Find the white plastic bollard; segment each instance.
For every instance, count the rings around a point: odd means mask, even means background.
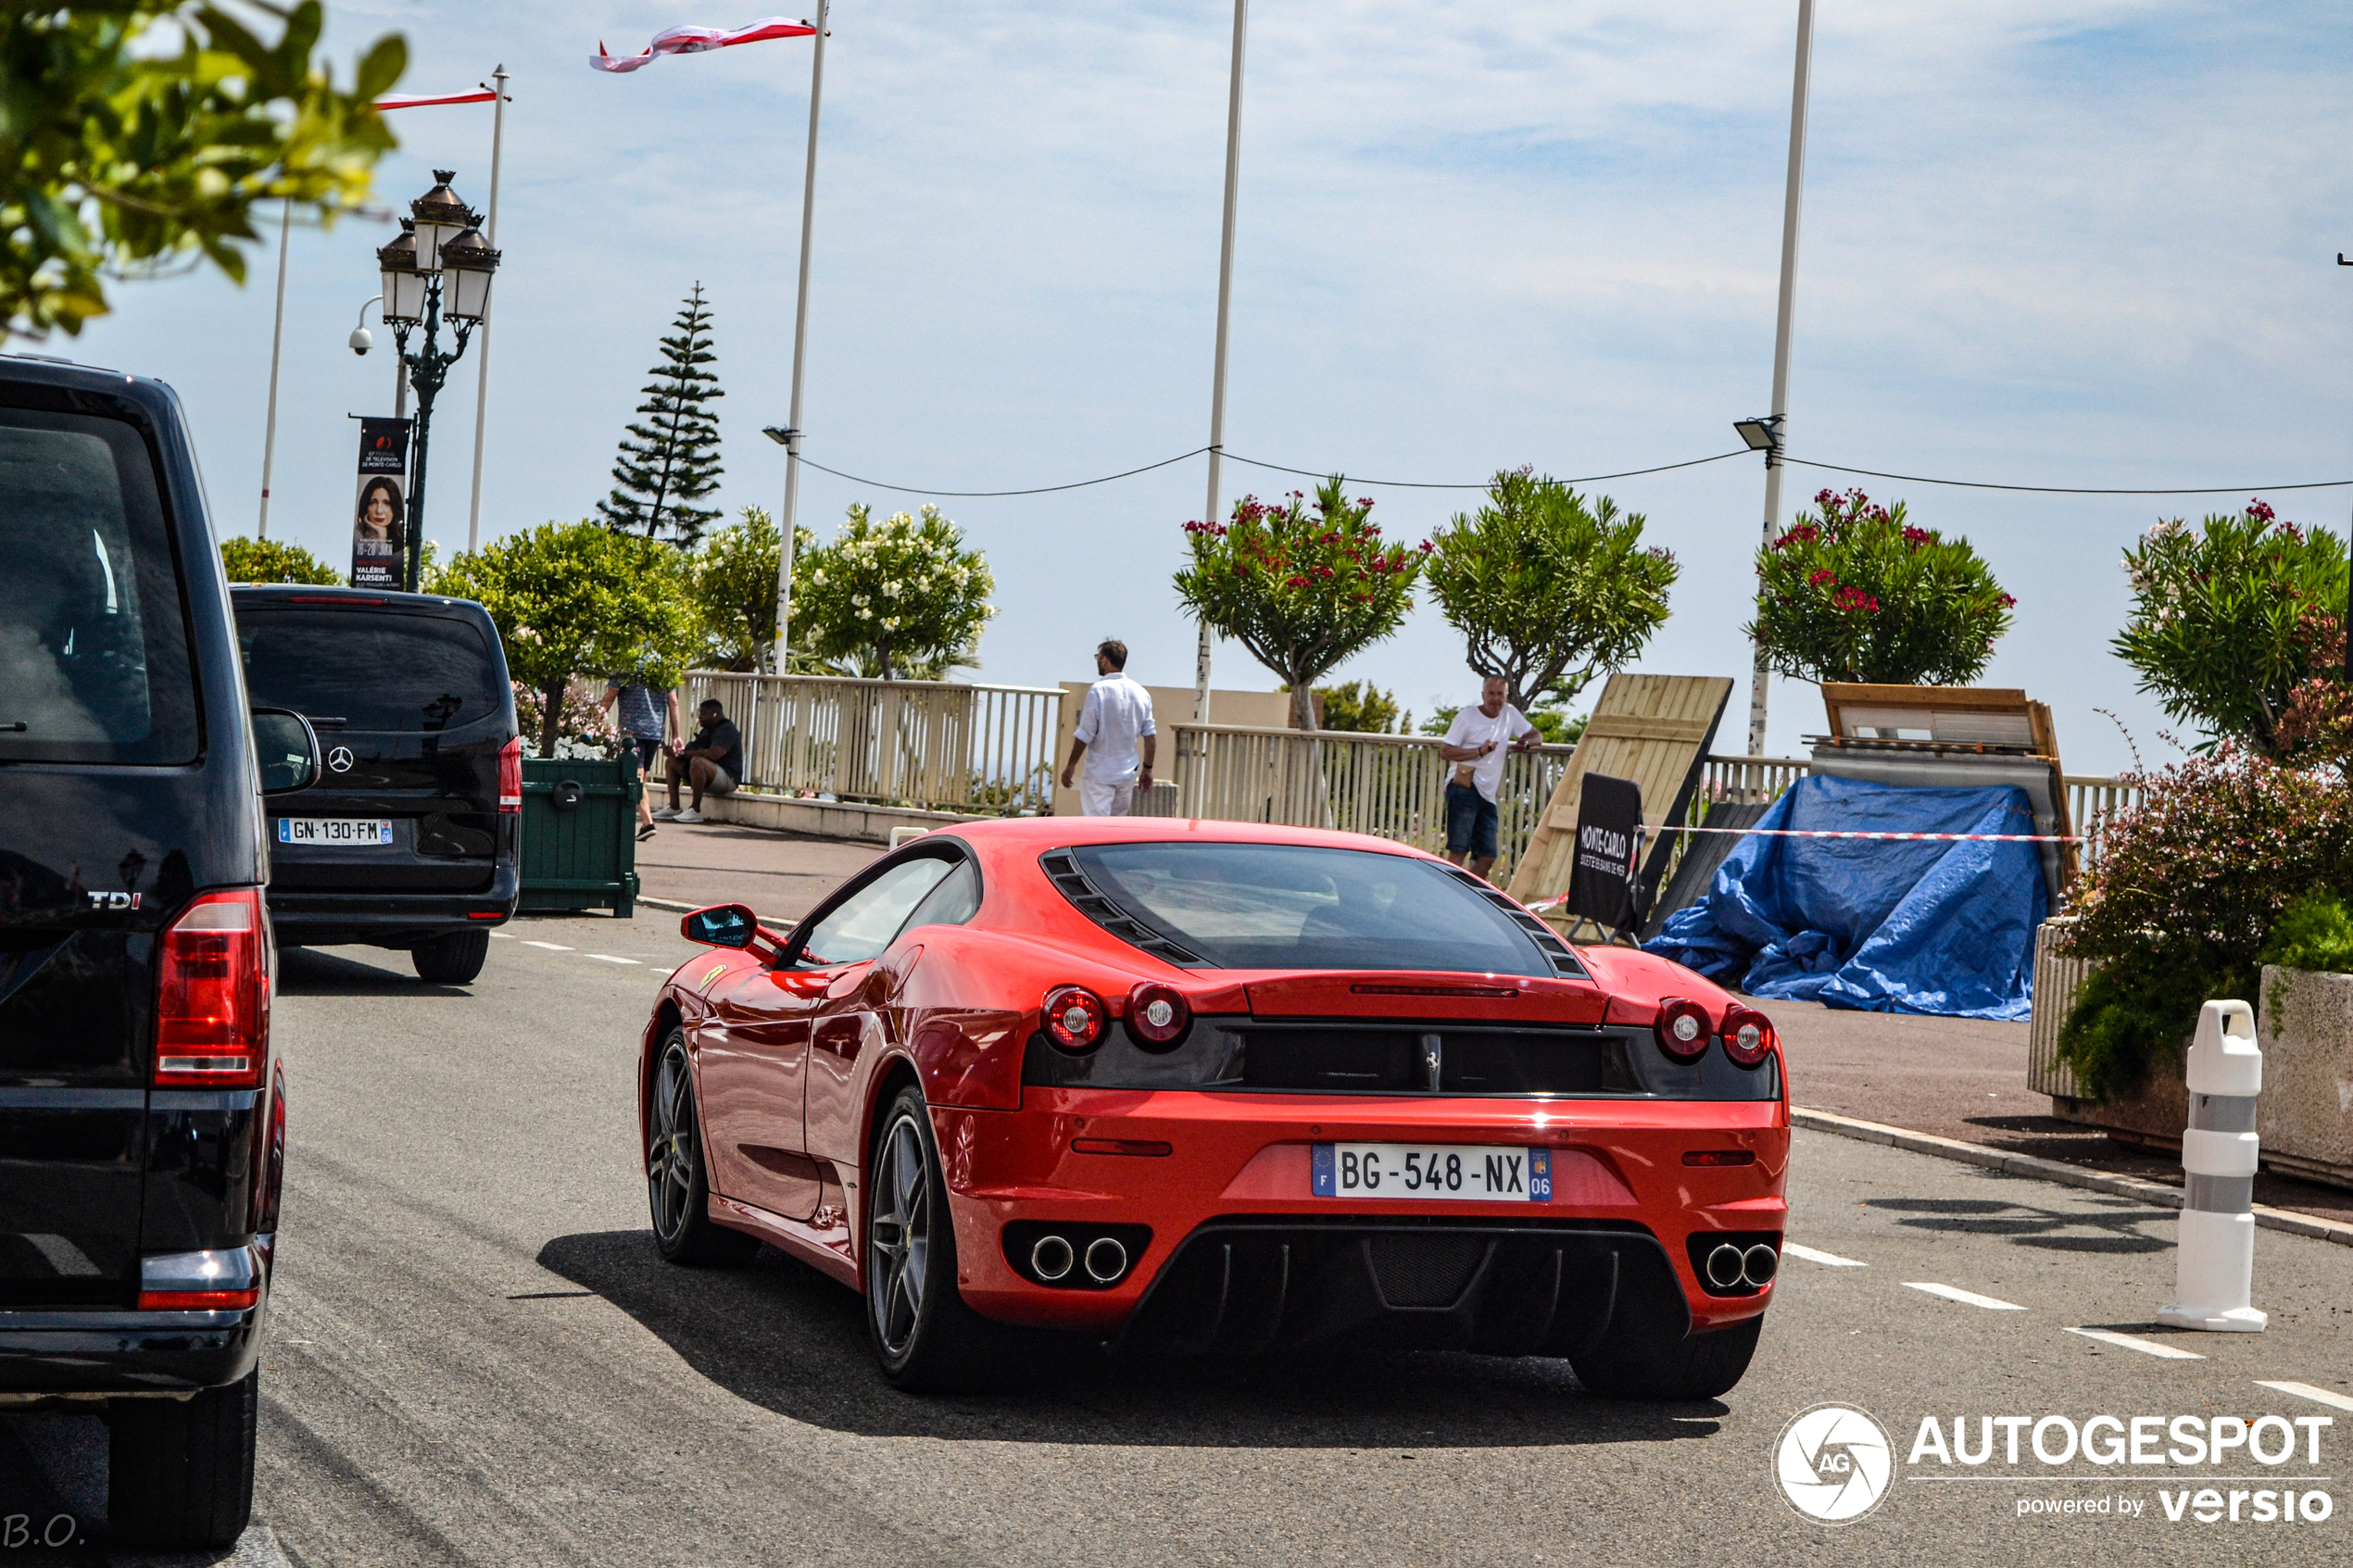
[[[2262,1332],[2268,1314],[2250,1306],[2254,1232],[2252,1185],[2259,1157],[2255,1109],[2262,1080],[2262,1055],[2257,1045],[2253,1010],[2244,1000],[2209,1000],[2204,1005],[2186,1068],[2190,1107],[2183,1148],[2185,1196],[2179,1229],[2176,1300],[2158,1311],[2158,1322],[2171,1326],[2219,1332]]]

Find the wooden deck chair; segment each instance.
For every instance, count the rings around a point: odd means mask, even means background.
[[[1676,835],[1662,831],[1663,825],[1683,821],[1734,684],[1731,679],[1620,673],[1611,675],[1542,817],[1515,869],[1508,893],[1525,904],[1565,895],[1570,879],[1583,778],[1588,772],[1633,780],[1640,785],[1652,844],[1642,881],[1655,890]]]

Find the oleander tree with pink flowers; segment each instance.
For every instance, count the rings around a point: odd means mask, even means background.
[[[2015,602],[1965,538],[1950,538],[1908,521],[1903,501],[1879,506],[1857,488],[1840,493],[1825,489],[1780,537],[1757,552],[1757,619],[1746,629],[1774,671],[1807,681],[1897,684],[1967,684],[1982,674],[2010,621]]]
[[[1292,696],[1294,728],[1314,729],[1311,688],[1349,658],[1394,633],[1413,606],[1413,585],[1422,571],[1428,543],[1416,549],[1387,541],[1371,517],[1372,500],[1348,497],[1344,476],[1333,475],[1311,497],[1297,490],[1271,505],[1248,495],[1235,503],[1228,521],[1185,523],[1189,559],[1173,581],[1187,611],[1243,647],[1284,682]]]

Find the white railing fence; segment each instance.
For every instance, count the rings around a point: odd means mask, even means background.
[[[1051,810],[1051,778],[1063,693],[1051,688],[698,671],[688,674],[680,699],[689,722],[702,699],[716,697],[743,734],[746,776],[738,784],[756,790],[947,810],[1005,815],[1038,814]]]

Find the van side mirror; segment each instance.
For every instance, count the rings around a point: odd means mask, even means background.
[[[251,710],[251,728],[264,797],[281,796],[306,790],[317,783],[321,771],[321,751],[314,730],[304,715],[287,709],[257,708]]]
[[[749,948],[759,935],[757,917],[749,907],[738,904],[708,907],[688,914],[682,919],[681,933],[686,939],[701,945],[737,949]]]

